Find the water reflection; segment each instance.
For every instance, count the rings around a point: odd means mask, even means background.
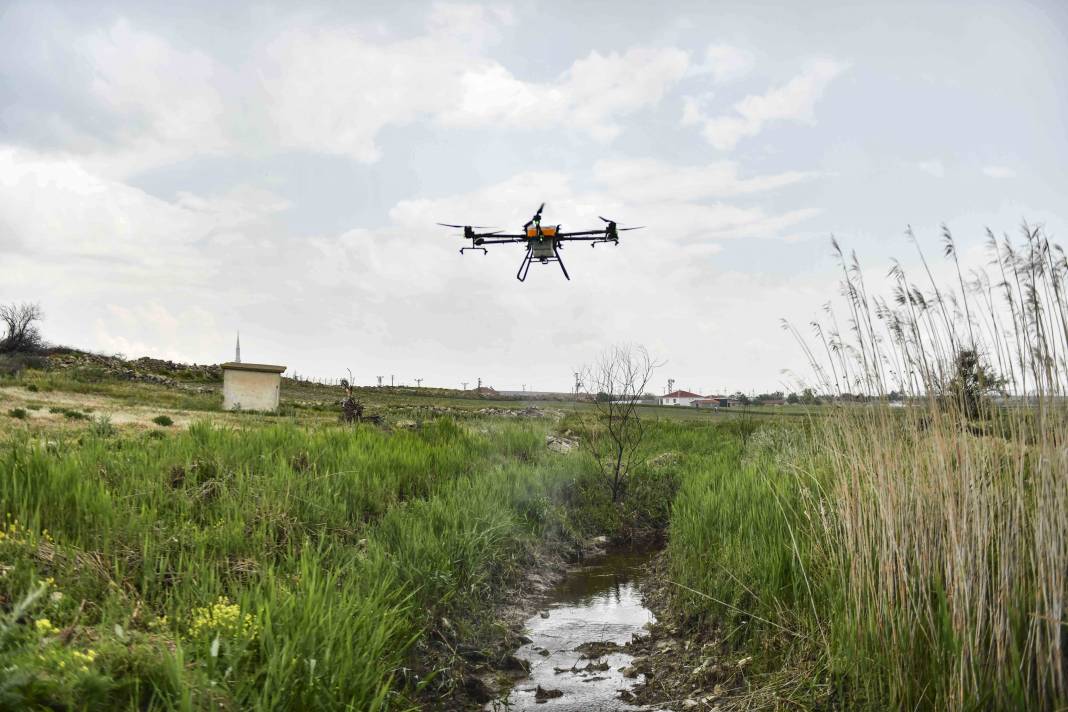
[[[569,574],[552,593],[545,608],[526,622],[526,633],[533,641],[519,648],[515,654],[531,663],[530,677],[519,681],[507,699],[487,705],[486,710],[552,710],[556,712],[593,712],[641,709],[619,700],[619,691],[635,684],[640,678],[625,678],[620,670],[632,662],[631,656],[610,647],[585,656],[575,649],[587,643],[602,642],[622,646],[655,618],[642,604],[634,579],[638,569],[650,556],[650,552],[619,552],[602,557]],[[562,696],[539,700],[535,694],[539,686],[544,690],[560,690]]]

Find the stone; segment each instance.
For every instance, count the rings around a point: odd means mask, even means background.
[[[550,434],[546,436],[546,447],[551,451],[560,454],[566,454],[572,451],[578,445],[575,441],[561,436],[557,436]]]
[[[563,692],[558,689],[546,689],[539,685],[538,685],[535,692],[535,700],[545,700],[558,698],[563,696]]]

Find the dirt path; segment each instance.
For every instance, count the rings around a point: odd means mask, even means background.
[[[222,412],[181,410],[159,405],[134,405],[119,399],[98,395],[51,391],[33,392],[24,387],[0,387],[0,410],[5,414],[12,409],[20,408],[26,411],[27,421],[50,425],[68,422],[76,424],[82,421],[68,417],[61,409],[76,411],[91,417],[98,416],[108,416],[112,425],[148,428],[158,427],[152,419],[164,414],[173,420],[173,427],[185,428],[195,421],[210,420],[214,422],[224,422],[233,420],[233,416]]]

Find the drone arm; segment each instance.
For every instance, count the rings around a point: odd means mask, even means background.
[[[475,238],[476,243],[477,245],[498,244],[503,244],[521,242],[525,241],[527,237],[517,235],[513,236],[505,235],[499,235],[492,238]]]
[[[593,230],[569,232],[562,232],[557,234],[556,237],[561,240],[572,239],[594,239],[598,236],[603,237],[607,234],[604,229],[596,229],[598,230]]]

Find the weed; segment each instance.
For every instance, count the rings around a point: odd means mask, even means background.
[[[166,415],[158,415],[152,419],[152,422],[158,425],[163,427],[167,427],[172,426],[174,422],[172,418]]]
[[[110,416],[106,414],[102,414],[92,419],[89,428],[90,433],[95,437],[106,438],[113,436],[116,431]]]

